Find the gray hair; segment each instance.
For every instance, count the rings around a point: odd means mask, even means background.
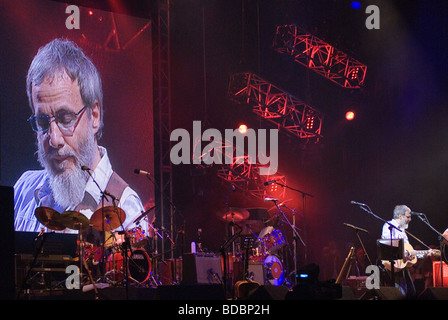
[[[46,79],[52,80],[56,74],[64,70],[73,81],[77,80],[80,90],[80,94],[84,104],[89,108],[89,116],[96,101],[100,109],[100,126],[96,136],[98,140],[101,138],[103,126],[103,100],[102,83],[100,75],[97,69],[90,59],[85,55],[81,48],[71,41],[64,39],[55,39],[39,49],[30,66],[26,80],[28,100],[33,113],[34,109],[32,98],[32,86],[41,84]]]
[[[407,211],[411,212],[411,210],[408,206],[404,205],[396,205],[393,212],[393,218],[396,219],[401,215],[405,215]]]

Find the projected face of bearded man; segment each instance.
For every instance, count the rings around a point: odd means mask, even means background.
[[[101,111],[97,102],[92,106],[86,106],[81,96],[78,81],[71,79],[63,69],[57,72],[50,77],[46,77],[38,85],[33,84],[31,88],[31,97],[35,116],[43,118],[43,125],[48,127],[46,131],[43,130],[37,133],[38,158],[40,163],[48,172],[50,179],[50,185],[55,201],[63,207],[74,207],[82,201],[86,184],[89,176],[80,167],[84,165],[94,168],[100,160],[100,156],[96,139],[96,135],[100,127],[101,119]],[[48,126],[48,118],[50,121]]]

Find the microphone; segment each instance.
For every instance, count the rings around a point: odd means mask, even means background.
[[[105,194],[103,195],[106,195],[112,198],[112,200],[117,200],[117,198],[113,195],[107,191],[102,192]]]
[[[276,183],[277,180],[272,180],[270,181],[264,182],[264,186],[267,186],[273,183]]]
[[[88,167],[83,165],[82,167],[81,165],[81,169],[84,171],[90,171],[92,170]]]
[[[370,233],[367,230],[363,229],[347,223],[343,223],[344,225],[353,229],[357,231],[362,231],[366,233]]]
[[[363,206],[368,206],[366,204],[357,202],[356,201],[352,201],[349,203],[358,205]]]
[[[140,174],[149,176],[152,175],[148,172],[142,170],[136,169],[134,171],[135,174]]]
[[[425,214],[423,213],[415,212],[411,211],[410,213],[411,215],[422,216]]]
[[[278,201],[278,199],[274,198],[267,197],[263,199],[265,200],[263,201]]]

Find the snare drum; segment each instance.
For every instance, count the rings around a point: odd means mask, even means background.
[[[151,262],[148,255],[145,250],[141,249],[135,249],[132,253],[128,250],[128,270],[129,278],[134,281],[139,283],[143,283],[147,281],[151,274]],[[123,281],[124,269],[123,264],[124,264],[122,252],[116,252],[108,256],[106,264],[106,274],[107,278],[111,281]]]

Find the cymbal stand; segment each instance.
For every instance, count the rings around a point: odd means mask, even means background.
[[[298,264],[297,257],[297,249],[296,251],[298,239],[299,240],[300,240],[302,244],[306,247],[305,243],[300,236],[296,229],[295,223],[295,219],[294,221],[294,225],[292,224],[286,216],[277,202],[277,199],[271,199],[277,207],[282,216],[284,221],[286,221],[288,225],[289,225],[294,235],[294,252],[293,256],[294,260],[294,268],[295,266],[294,275],[294,283],[297,284],[297,273],[298,267],[297,262]],[[293,218],[296,216],[293,214]],[[295,212],[295,210],[294,209],[294,214]]]
[[[303,225],[304,238],[307,239],[306,214],[306,197],[314,197],[314,195],[308,193],[298,189],[294,188],[291,187],[280,183],[276,181],[274,183],[278,185],[296,192],[301,193],[302,197],[302,213],[304,222]],[[302,241],[303,246],[304,244],[305,251],[304,256],[305,264],[307,263],[308,259],[308,252],[307,245]],[[294,231],[297,235],[297,233],[294,228]]]
[[[284,204],[282,205],[292,211],[293,223],[291,224],[283,212],[280,210],[284,220],[286,220],[292,229],[294,234],[294,256],[293,254],[294,260],[294,265],[295,279],[294,283],[297,284],[297,274],[298,266],[297,251],[298,245],[297,247],[297,243],[299,240],[306,249],[306,245],[304,241],[300,236],[300,235],[297,230],[296,223],[295,218],[296,220],[296,215],[298,214],[295,209],[289,208]],[[305,218],[303,214],[298,213],[304,218]]]

